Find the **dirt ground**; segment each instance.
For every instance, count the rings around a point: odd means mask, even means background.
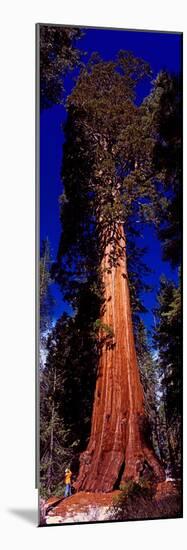
[[[171,481],[164,481],[155,486],[152,497],[139,496],[129,497],[121,501],[122,492],[118,490],[108,493],[99,493],[79,492],[67,498],[51,497],[46,503],[46,524],[61,523],[73,522],[108,521],[135,519],[144,519],[178,517],[182,517],[182,507],[180,483]]]

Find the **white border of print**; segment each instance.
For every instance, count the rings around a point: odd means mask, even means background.
[[[1,128],[2,132],[1,155],[1,212],[0,216],[1,228],[0,232],[1,240],[1,380],[1,479],[1,534],[6,542],[5,547],[10,548],[18,542],[20,550],[43,547],[47,550],[53,546],[86,549],[95,549],[103,544],[110,549],[121,543],[126,547],[156,550],[166,547],[174,550],[182,543],[185,532],[185,519],[147,521],[111,524],[70,526],[36,529],[37,517],[37,495],[34,487],[35,479],[35,457],[34,414],[35,374],[34,370],[35,354],[34,314],[35,296],[34,282],[35,212],[35,83],[35,22],[57,23],[133,29],[180,31],[185,32],[185,1],[178,0],[177,5],[167,1],[157,0],[154,10],[149,0],[126,2],[118,0],[110,4],[108,0],[90,2],[81,0],[65,2],[58,0],[38,0],[31,3],[18,0],[14,2],[4,2],[0,35],[2,56],[1,63]],[[184,68],[186,59],[186,38],[184,33]],[[186,279],[186,258],[184,258],[184,283]],[[184,97],[187,90],[185,73],[184,78]],[[186,378],[184,369],[184,397],[185,395]],[[185,213],[184,215],[184,238],[186,231]],[[184,437],[184,458],[185,460],[186,439]],[[184,103],[184,120],[186,120],[186,107]],[[186,192],[183,200],[186,208]],[[184,489],[186,485],[186,475],[184,475]],[[185,414],[187,400],[184,398]],[[184,151],[186,145],[185,134]],[[184,421],[184,435],[186,431]],[[184,181],[186,172],[185,164]]]

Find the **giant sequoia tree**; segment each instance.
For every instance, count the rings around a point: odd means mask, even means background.
[[[130,219],[151,219],[156,222],[156,213],[161,202],[160,185],[153,170],[152,160],[157,137],[155,114],[160,95],[156,92],[138,108],[136,104],[136,85],[151,74],[148,65],[128,52],[120,52],[115,62],[103,62],[95,57],[87,67],[81,71],[77,84],[68,100],[68,115],[63,167],[64,194],[62,198],[62,216],[63,232],[59,248],[58,263],[56,267],[56,276],[63,286],[64,291],[75,307],[79,307],[80,289],[89,288],[87,308],[96,300],[95,325],[98,330],[98,347],[99,353],[90,438],[86,450],[80,455],[80,469],[75,488],[90,491],[111,491],[120,478],[138,480],[144,468],[145,463],[149,465],[157,479],[165,476],[162,467],[153,451],[148,433],[143,393],[137,361],[132,322],[126,251]]]

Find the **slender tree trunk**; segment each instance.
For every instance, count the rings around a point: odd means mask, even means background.
[[[54,372],[53,389],[53,394],[52,405],[51,414],[50,433],[50,446],[49,459],[49,463],[47,475],[47,487],[49,492],[51,491],[52,471],[53,456],[54,440],[54,428],[55,412],[55,408],[54,395],[56,387],[56,367]]]
[[[168,423],[166,415],[165,405],[163,403],[163,409],[164,427],[165,443],[167,451],[167,458],[166,456],[167,462],[167,473],[171,475],[173,475],[174,470],[174,466],[175,460],[174,462],[173,452],[169,435],[169,430]]]
[[[114,336],[109,339],[105,338],[105,343],[101,347],[94,401],[90,439],[86,451],[81,454],[80,461],[80,470],[75,486],[77,490],[105,492],[112,491],[121,473],[122,480],[131,479],[138,480],[145,461],[150,465],[157,478],[164,478],[164,472],[153,451],[145,440],[143,432],[145,415],[143,394],[137,362],[132,323],[126,257],[126,246],[123,225],[119,223],[115,237],[116,241],[117,263],[111,267],[110,259],[113,252],[113,245],[109,242],[106,247],[102,262],[102,274],[105,292],[105,306],[101,318],[102,326],[106,325],[112,328]],[[101,330],[100,339],[105,335]]]

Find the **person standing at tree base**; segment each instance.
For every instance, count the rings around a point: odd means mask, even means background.
[[[65,498],[69,496],[71,496],[71,481],[72,473],[70,469],[68,468],[66,468],[65,471],[65,479],[64,477],[65,485],[65,491],[64,496]]]

